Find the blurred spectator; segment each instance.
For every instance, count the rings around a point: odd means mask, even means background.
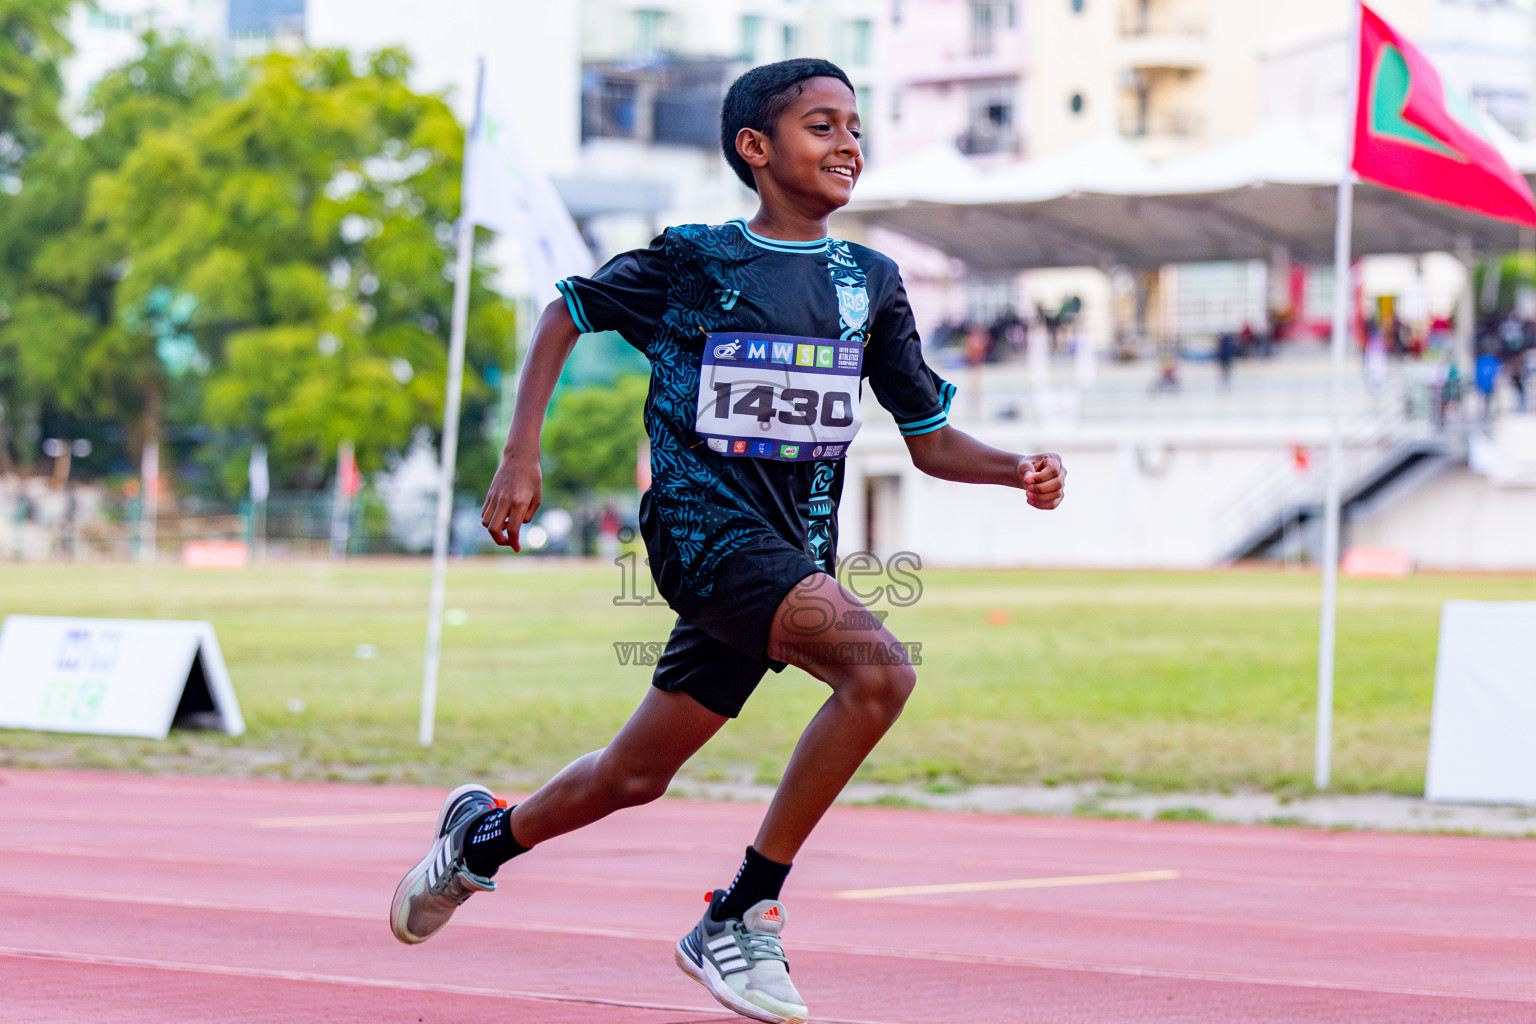
[[[1164,391],[1179,391],[1180,383],[1177,376],[1178,358],[1178,352],[1174,343],[1164,342],[1158,345],[1158,375],[1152,387],[1153,392]]]
[[[604,507],[599,520],[598,537],[598,547],[599,553],[605,560],[610,560],[617,556],[619,549],[618,533],[621,525],[621,521],[617,510],[611,503]]]
[[[1440,416],[1439,420],[1440,426],[1455,418],[1455,414],[1459,414],[1461,401],[1465,390],[1465,384],[1459,368],[1454,362],[1450,362],[1447,367],[1444,382],[1441,388]]]
[[[1222,385],[1230,385],[1232,365],[1238,350],[1238,342],[1230,332],[1225,332],[1219,336],[1216,354]],[[1244,331],[1251,335],[1251,330],[1245,327]]]
[[[1451,343],[1453,328],[1452,322],[1447,317],[1437,317],[1430,324],[1428,340],[1428,346],[1431,353],[1438,353],[1448,351]]]
[[[1389,369],[1388,364],[1387,342],[1382,325],[1378,323],[1372,326],[1367,334],[1364,352],[1364,369],[1367,388],[1371,394],[1380,394],[1387,385]]]
[[[1522,351],[1507,358],[1503,364],[1503,369],[1516,396],[1516,411],[1523,413],[1528,410],[1528,401],[1525,387],[1526,365],[1526,354]]]
[[[1476,388],[1482,399],[1481,412],[1484,421],[1492,420],[1493,398],[1501,363],[1499,357],[1493,353],[1485,351],[1477,357],[1474,368],[1474,379]]]
[[[1009,308],[999,315],[988,330],[990,345],[988,362],[1009,361],[1020,357],[1024,354],[1027,343],[1026,330],[1024,322],[1013,309]]]
[[[965,361],[968,366],[978,366],[987,361],[991,345],[991,341],[987,331],[978,323],[973,323],[968,326],[965,336],[964,349]]]
[[[1254,355],[1256,351],[1256,335],[1251,325],[1245,323],[1237,339],[1238,348],[1234,354],[1246,357]]]

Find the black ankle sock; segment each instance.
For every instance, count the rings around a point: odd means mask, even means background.
[[[529,850],[515,839],[510,828],[510,818],[514,808],[497,808],[479,817],[470,828],[464,849],[465,866],[472,872],[483,877],[492,877],[503,863]]]
[[[750,845],[746,850],[745,859],[727,895],[713,908],[712,918],[717,921],[733,918],[741,918],[753,905],[762,900],[776,900],[792,865],[780,863],[766,858]]]

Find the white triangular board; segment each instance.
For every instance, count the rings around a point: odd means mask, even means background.
[[[1536,805],[1536,662],[1531,659],[1531,637],[1536,634],[1536,602],[1493,601],[1446,601],[1442,611],[1426,779],[1426,799],[1433,801],[1500,803]]]
[[[0,629],[0,728],[165,738],[186,698],[183,718],[217,716],[217,727],[230,735],[241,735],[246,728],[212,624],[198,621],[105,619],[9,615]]]

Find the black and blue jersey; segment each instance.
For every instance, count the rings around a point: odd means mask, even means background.
[[[787,540],[829,572],[835,571],[836,511],[844,479],[842,458],[809,458],[796,446],[773,445],[774,457],[734,457],[722,438],[701,437],[701,372],[706,347],[732,335],[795,341],[814,363],[816,350],[839,354],[852,342],[863,345],[861,375],[906,435],[943,428],[954,389],[926,367],[907,298],[895,263],[873,249],[833,239],[790,243],[755,235],[741,219],[717,226],[689,225],[669,228],[647,248],[617,255],[589,278],[572,276],[557,285],[582,332],[616,331],[649,359],[652,371],[644,419],[651,446],[652,486],[642,498],[641,519],[660,592],[685,619],[711,597],[716,568],[725,555]]]

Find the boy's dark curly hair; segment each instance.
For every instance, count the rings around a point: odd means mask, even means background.
[[[778,119],[803,89],[803,81],[816,77],[828,77],[840,80],[852,91],[853,86],[845,72],[832,62],[818,58],[796,58],[753,68],[736,79],[727,92],[721,110],[721,146],[726,160],[741,181],[756,192],[756,185],[751,168],[736,150],[736,137],[743,128],[751,128],[771,137]]]

